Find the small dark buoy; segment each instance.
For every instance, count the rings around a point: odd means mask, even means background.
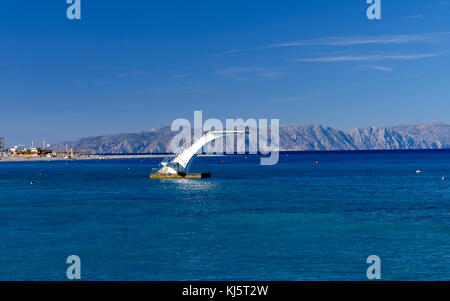
[[[44,175],[43,174],[43,172],[40,172],[40,176]]]
[[[221,163],[224,163],[224,160],[221,160]]]

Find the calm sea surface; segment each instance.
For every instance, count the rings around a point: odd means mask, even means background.
[[[142,159],[89,161],[0,163],[0,280],[66,280],[67,256],[74,254],[82,259],[82,280],[366,280],[367,256],[378,255],[381,259],[381,278],[387,280],[450,280],[450,152],[425,153],[359,153],[297,154],[281,155],[279,164],[274,166],[260,166],[258,156],[238,156],[198,158],[192,167],[197,171],[211,171],[214,177],[203,180],[149,180],[148,175],[161,159]],[[415,174],[418,169],[423,170],[423,174]]]

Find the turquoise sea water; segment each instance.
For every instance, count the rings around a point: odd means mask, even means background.
[[[19,163],[0,163],[0,280],[66,280],[66,257],[75,253],[82,259],[82,280],[366,280],[367,256],[378,255],[381,259],[381,277],[385,280],[450,280],[450,152],[417,153],[329,153],[281,155],[279,164],[272,166],[260,166],[258,156],[238,156],[197,158],[194,164],[195,171],[211,171],[212,179],[196,180],[150,180],[147,176],[160,159],[144,159]],[[423,170],[423,174],[415,174],[418,169]]]

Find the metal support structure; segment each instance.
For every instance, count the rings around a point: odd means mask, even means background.
[[[167,158],[161,163],[161,167],[157,173],[162,174],[172,174],[187,173],[192,162],[203,147],[215,140],[227,135],[246,134],[246,131],[209,131],[207,132],[202,132],[193,139],[193,143],[189,146],[185,148],[175,156],[174,160]]]

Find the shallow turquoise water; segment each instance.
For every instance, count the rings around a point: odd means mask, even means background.
[[[82,260],[82,280],[366,280],[366,257],[377,254],[382,260],[381,275],[384,280],[450,280],[450,152],[432,153],[378,153],[298,154],[282,155],[278,165],[269,167],[259,165],[259,157],[243,156],[198,158],[193,165],[197,171],[211,171],[214,178],[203,180],[150,180],[147,175],[161,159],[17,163],[0,163],[0,280],[66,280],[66,257],[76,253]],[[422,174],[415,174],[416,169],[424,170]]]

